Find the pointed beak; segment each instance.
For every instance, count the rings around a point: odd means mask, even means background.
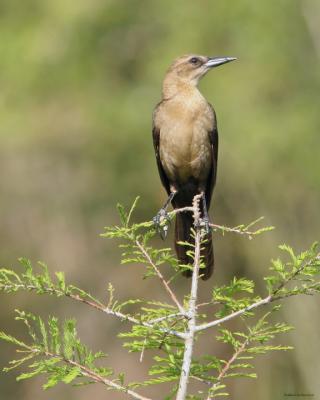
[[[238,59],[234,57],[211,57],[213,58],[209,58],[207,62],[204,65],[209,68],[213,68],[224,64]]]

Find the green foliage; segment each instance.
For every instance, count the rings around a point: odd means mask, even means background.
[[[267,295],[256,294],[254,282],[245,278],[234,277],[229,284],[214,287],[209,302],[196,305],[195,315],[190,315],[191,293],[186,293],[180,303],[171,286],[172,280],[178,276],[179,266],[170,249],[153,249],[151,241],[155,234],[155,230],[151,222],[131,223],[131,216],[137,204],[137,198],[129,211],[119,204],[120,225],[106,228],[105,237],[122,239],[122,263],[135,263],[145,269],[145,277],[158,279],[168,295],[168,302],[160,302],[155,299],[134,299],[116,300],[114,287],[109,282],[107,303],[105,304],[80,288],[66,282],[63,273],[59,272],[52,278],[45,264],[39,263],[38,268],[34,268],[29,260],[19,259],[22,270],[18,272],[11,269],[0,269],[0,291],[7,293],[14,293],[23,290],[32,291],[39,295],[47,294],[59,297],[63,296],[131,324],[130,329],[126,328],[117,335],[123,340],[123,345],[129,352],[138,353],[141,362],[149,350],[154,360],[145,381],[126,383],[122,372],[112,380],[107,379],[113,374],[111,369],[98,366],[96,361],[105,356],[102,352],[94,353],[78,340],[75,319],[66,320],[61,327],[56,317],[49,317],[46,323],[41,317],[18,310],[16,319],[24,323],[31,343],[27,343],[4,332],[0,332],[0,339],[14,345],[23,357],[11,361],[5,372],[28,364],[27,370],[18,376],[17,380],[28,379],[38,375],[47,375],[47,382],[42,386],[46,389],[54,386],[59,382],[75,384],[100,383],[129,394],[135,398],[142,398],[134,391],[139,388],[171,382],[171,389],[164,399],[173,399],[177,393],[184,368],[187,340],[192,339],[195,346],[200,341],[202,330],[212,329],[215,340],[228,348],[229,357],[223,359],[211,354],[205,354],[199,357],[191,356],[189,374],[190,380],[202,383],[204,388],[188,395],[188,399],[213,399],[229,395],[227,386],[229,378],[257,378],[254,368],[254,359],[259,355],[278,350],[290,350],[290,346],[272,344],[275,337],[290,331],[293,327],[279,321],[278,312],[281,306],[273,304],[289,296],[320,293],[320,265],[318,245],[314,244],[311,248],[297,255],[287,244],[279,248],[288,255],[287,260],[277,259],[272,261],[271,274],[265,278]],[[227,320],[239,317],[239,326],[234,331],[226,325]],[[235,228],[218,227],[223,232],[235,232]],[[196,322],[190,337],[190,321],[193,317]],[[269,309],[261,315],[258,309],[263,305]],[[195,257],[194,244],[188,244],[191,249],[190,254]],[[245,229],[238,227],[236,232],[242,235]],[[210,308],[206,314],[202,310],[202,305]],[[201,259],[193,262],[201,264]],[[259,233],[267,231],[262,228]],[[252,235],[246,228],[246,233]]]
[[[67,285],[65,281],[65,277],[63,272],[56,272],[54,277],[50,276],[47,266],[41,262],[38,263],[38,268],[34,268],[30,260],[20,257],[19,262],[23,270],[20,274],[12,270],[5,268],[0,268],[0,290],[5,293],[14,293],[21,290],[32,291],[40,295],[45,294],[53,295],[59,297],[63,296],[72,297],[77,296],[83,300],[92,301],[102,304],[87,292],[73,285]]]
[[[44,389],[51,388],[60,382],[76,384],[81,380],[81,383],[90,383],[90,374],[95,373],[102,377],[107,377],[113,374],[112,369],[100,367],[96,365],[96,361],[106,356],[103,352],[94,353],[81,343],[77,335],[76,329],[75,320],[71,319],[65,321],[61,328],[56,317],[49,317],[47,324],[38,316],[22,311],[16,310],[17,315],[15,319],[23,322],[27,329],[31,343],[29,344],[19,340],[3,332],[0,332],[0,338],[5,341],[16,345],[18,353],[23,353],[22,357],[16,360],[12,360],[9,367],[4,368],[5,373],[23,365],[28,367],[27,371],[18,375],[17,381],[28,379],[38,375],[47,375],[47,381],[43,386]]]
[[[217,287],[213,289],[212,298],[212,303],[223,305],[215,314],[216,317],[220,318],[225,316],[233,312],[246,308],[252,304],[262,299],[258,296],[253,296],[254,290],[254,282],[243,278],[239,278],[234,277],[230,284]],[[248,315],[252,313],[249,312],[249,311],[243,314]],[[252,296],[243,296],[247,294]]]
[[[105,233],[101,234],[102,237],[122,239],[125,243],[120,243],[120,248],[123,249],[122,256],[122,264],[142,264],[146,266],[145,278],[155,276],[156,274],[155,268],[151,265],[150,260],[157,267],[167,263],[176,271],[181,271],[181,268],[172,253],[171,248],[167,248],[155,249],[149,244],[151,240],[157,233],[152,222],[134,223],[129,227],[129,224],[132,213],[137,204],[139,198],[137,197],[129,211],[127,213],[123,206],[118,204],[117,208],[120,216],[121,225],[112,227],[105,227]]]
[[[232,227],[231,228],[226,226],[213,224],[212,226],[214,231],[220,231],[224,235],[225,233],[234,232],[243,235],[247,235],[250,240],[255,236],[259,235],[266,232],[269,232],[275,229],[274,226],[267,226],[259,228],[256,227],[260,222],[264,220],[264,217],[260,217],[255,220],[247,224],[242,224]],[[257,228],[254,231],[253,228]]]
[[[279,258],[275,260],[272,260],[272,264],[270,268],[273,274],[264,278],[267,284],[269,294],[273,296],[274,299],[279,299],[299,294],[313,294],[320,291],[320,286],[317,277],[320,271],[320,266],[319,247],[318,243],[314,243],[311,248],[295,256],[293,249],[287,245],[278,246],[281,250],[289,255],[289,261],[283,261]]]

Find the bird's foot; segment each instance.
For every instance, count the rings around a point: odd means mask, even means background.
[[[169,227],[171,223],[170,217],[166,210],[163,208],[161,208],[157,215],[153,218],[153,222],[156,227],[156,229],[162,240],[164,240],[166,237],[168,233]]]
[[[208,217],[203,217],[205,218],[202,218],[200,222],[200,226],[203,227],[204,230],[206,234],[210,234],[212,230],[211,225],[210,227],[210,222]]]

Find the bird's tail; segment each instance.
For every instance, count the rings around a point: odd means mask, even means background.
[[[176,242],[188,242],[193,244],[194,240],[191,236],[191,229],[193,226],[193,216],[189,213],[182,213],[176,215],[175,228],[175,248],[180,265],[181,264],[188,264],[193,265],[193,259],[186,253],[191,249],[187,246],[181,245]],[[214,258],[212,238],[212,234],[208,233],[205,238],[205,241],[202,245],[201,256],[205,264],[205,268],[201,269],[200,273],[203,280],[207,280],[211,276],[213,272],[214,262]],[[188,277],[192,276],[192,270],[187,270],[183,272],[184,276]]]

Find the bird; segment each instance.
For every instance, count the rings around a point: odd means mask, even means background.
[[[209,221],[208,211],[216,181],[218,154],[218,134],[216,114],[212,106],[199,91],[198,84],[201,78],[205,76],[207,72],[221,65],[234,61],[236,57],[213,57],[191,54],[187,54],[176,59],[168,69],[163,81],[162,90],[162,99],[155,107],[152,118],[152,136],[158,170],[162,184],[168,195],[167,201],[154,218],[154,222],[157,226],[162,238],[166,237],[168,223],[164,231],[161,224],[163,220],[169,221],[167,209],[171,202],[174,209],[192,206],[193,197],[198,194],[202,195],[201,209],[201,216],[202,222],[205,226],[205,238],[201,252],[201,256],[205,266],[201,270],[201,279],[206,280],[213,274],[214,260],[212,237]],[[179,244],[179,242],[187,242],[192,243],[192,236],[193,218],[191,213],[177,213],[175,223],[175,248],[179,264],[192,266],[192,259],[186,246]],[[188,277],[192,276],[192,268],[183,269],[183,275]]]

